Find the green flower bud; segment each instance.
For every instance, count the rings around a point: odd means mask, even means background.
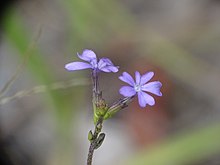
[[[88,134],[88,140],[91,142],[93,139],[93,134],[91,130],[90,130]]]
[[[98,137],[95,143],[95,149],[98,149],[102,144],[105,138],[105,134],[103,133],[101,133]]]

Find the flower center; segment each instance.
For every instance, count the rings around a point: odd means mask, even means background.
[[[135,91],[137,92],[141,91],[141,86],[138,84],[137,83],[134,87]]]
[[[98,68],[98,64],[96,59],[92,59],[90,63],[91,63],[91,64],[94,69]]]
[[[93,65],[95,69],[96,68],[99,66],[96,64]]]

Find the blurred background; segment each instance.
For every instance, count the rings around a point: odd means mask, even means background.
[[[86,164],[89,142],[87,138],[88,131],[94,128],[92,119],[91,84],[89,71],[68,72],[64,69],[64,65],[77,59],[76,52],[81,53],[85,48],[94,50],[99,57],[110,57],[114,64],[120,66],[120,71],[115,74],[102,74],[100,79],[101,89],[107,102],[111,104],[121,97],[117,91],[123,83],[117,78],[125,70],[134,76],[134,71],[139,70],[142,74],[148,71],[155,71],[155,76],[152,80],[160,80],[163,85],[162,89],[163,97],[156,97],[156,105],[152,107],[140,108],[136,99],[125,109],[112,118],[105,122],[103,130],[106,134],[106,138],[103,144],[94,154],[94,165],[220,165],[220,40],[220,0],[183,0],[179,1],[171,0],[107,0],[8,0],[0,3],[0,130],[0,165],[77,165]]]

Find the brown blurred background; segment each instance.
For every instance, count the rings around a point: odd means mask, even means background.
[[[94,154],[94,165],[126,164],[127,160],[139,165],[145,164],[158,165],[220,165],[220,141],[215,139],[220,136],[220,128],[212,134],[205,132],[219,127],[220,111],[220,7],[220,0],[183,0],[179,1],[171,0],[122,0],[118,1],[114,0],[28,0],[10,0],[1,2],[0,19],[1,23],[0,50],[0,90],[6,86],[7,82],[12,83],[0,97],[0,164],[11,165],[54,165],[85,164],[89,143],[87,139],[87,132],[94,127],[92,119],[90,75],[88,71],[68,72],[64,69],[64,65],[72,61],[78,60],[76,54],[86,48],[94,50],[99,57],[110,57],[115,64],[120,66],[120,71],[116,74],[101,74],[100,82],[104,97],[110,105],[121,97],[117,91],[123,83],[117,77],[125,70],[133,75],[136,70],[141,72],[154,71],[155,75],[154,80],[160,80],[163,85],[162,89],[163,97],[156,97],[156,105],[153,107],[139,108],[136,98],[128,107],[103,124],[106,137],[103,145]],[[201,134],[208,137],[195,138]],[[17,77],[9,82],[15,73]],[[162,158],[164,152],[168,153]],[[154,158],[154,154],[159,156]]]

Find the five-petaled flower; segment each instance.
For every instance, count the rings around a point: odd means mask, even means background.
[[[154,98],[147,93],[145,92],[148,92],[154,94],[158,96],[162,96],[162,94],[160,91],[161,86],[162,86],[161,82],[157,81],[149,82],[152,77],[154,76],[154,72],[148,72],[141,76],[139,72],[137,70],[135,73],[135,82],[131,75],[126,72],[123,72],[122,76],[119,77],[119,79],[129,84],[131,86],[124,86],[120,88],[119,93],[124,96],[127,97],[131,97],[135,95],[137,95],[139,104],[142,107],[146,107],[147,104],[151,106],[152,106],[156,103],[155,102]]]
[[[87,62],[72,62],[65,65],[65,68],[70,71],[80,70],[87,69],[91,69],[96,72],[102,71],[105,72],[118,72],[118,66],[114,66],[114,65],[110,59],[109,58],[105,58],[97,59],[96,54],[91,50],[85,49],[81,55],[77,53],[78,57]]]

